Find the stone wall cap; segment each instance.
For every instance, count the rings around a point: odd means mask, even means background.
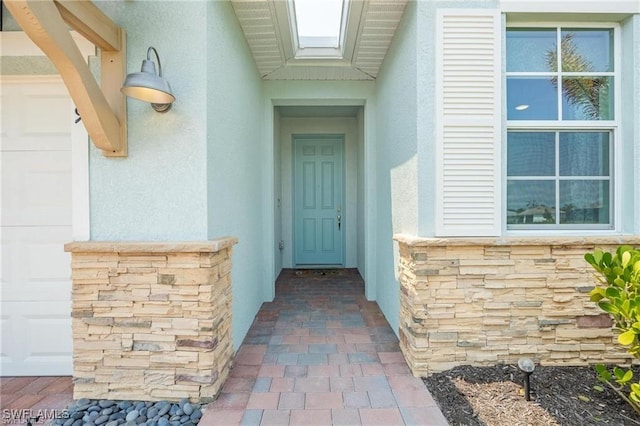
[[[72,242],[65,244],[64,248],[66,252],[101,253],[183,253],[206,252],[217,252],[237,244],[238,240],[236,237],[220,237],[222,238],[204,241],[174,241],[160,242],[124,241],[82,241]]]
[[[529,236],[485,237],[420,237],[407,234],[395,234],[393,238],[398,243],[414,247],[437,246],[524,246],[552,245],[565,246],[590,245],[626,245],[640,246],[640,235],[618,235],[586,236],[551,236],[547,237]]]

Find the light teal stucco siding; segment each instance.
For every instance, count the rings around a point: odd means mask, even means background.
[[[128,100],[129,156],[124,159],[104,158],[96,148],[91,148],[91,239],[96,240],[124,240],[163,241],[212,239],[227,235],[238,237],[239,242],[233,249],[232,289],[233,293],[233,326],[234,348],[239,347],[263,300],[261,289],[266,259],[262,252],[264,231],[261,220],[263,208],[261,189],[264,158],[262,138],[262,82],[229,1],[203,2],[149,2],[97,2],[99,7],[128,33],[128,72],[138,71],[149,45],[156,47],[161,57],[164,75],[171,85],[177,100],[171,110],[164,114],[155,113],[148,104],[134,100]]]
[[[621,49],[622,86],[621,113],[622,135],[616,147],[622,146],[623,151],[620,156],[622,167],[621,181],[618,183],[621,189],[620,194],[622,232],[633,234],[640,234],[640,14],[628,18],[621,23],[621,34],[622,38]]]
[[[633,222],[634,226],[631,233],[636,234],[640,234],[640,14],[633,15],[632,22],[634,35],[631,53],[635,62],[631,65],[631,69],[635,73],[633,89],[633,97],[634,101],[633,110],[635,114],[630,118],[634,125],[633,135],[630,140],[634,141],[634,163],[633,167],[634,173],[632,180],[635,191],[632,190],[635,195],[634,218]]]
[[[416,2],[409,2],[403,18],[376,82],[376,97],[377,101],[376,126],[377,159],[376,166],[377,211],[376,222],[376,267],[377,287],[376,300],[393,329],[397,334],[399,318],[399,285],[396,277],[397,249],[392,239],[394,233],[418,234],[418,187],[423,183],[418,181],[417,158],[419,142],[417,132],[416,113],[421,106],[417,103],[416,28]]]
[[[268,207],[263,204],[263,174],[267,164],[274,160],[265,155],[265,143],[262,139],[262,113],[263,103],[262,82],[240,27],[229,2],[216,1],[207,3],[207,72],[202,76],[207,78],[207,111],[206,122],[208,127],[206,159],[207,163],[208,237],[215,238],[225,234],[238,237],[239,242],[233,249],[232,287],[233,291],[233,326],[234,348],[239,346],[263,301],[262,284],[265,274],[267,257],[263,251],[263,242],[266,237],[266,229],[263,225],[264,212]]]
[[[155,46],[160,56],[164,75],[170,83],[176,97],[172,110],[163,114],[157,113],[145,102],[128,99],[128,157],[121,159],[107,158],[92,145],[90,153],[91,240],[133,240],[152,241],[175,240],[201,240],[207,238],[206,144],[207,122],[207,106],[206,87],[207,63],[203,58],[206,54],[207,37],[206,2],[161,2],[147,1],[125,2],[97,1],[96,5],[127,31],[127,72],[138,72],[149,46]]]

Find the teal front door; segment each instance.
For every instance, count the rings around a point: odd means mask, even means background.
[[[344,137],[340,135],[295,135],[293,139],[294,165],[294,201],[294,262],[296,266],[311,265],[344,266],[344,234],[345,220],[343,196],[343,155]]]

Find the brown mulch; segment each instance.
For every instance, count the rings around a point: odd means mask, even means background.
[[[640,425],[640,417],[614,392],[604,384],[599,382],[592,367],[571,367],[537,366],[531,378],[531,401],[524,400],[523,375],[515,365],[502,365],[493,367],[480,367],[462,366],[425,378],[424,382],[451,425],[486,426],[520,425],[525,426],[570,425]],[[640,369],[634,367],[634,377],[640,377]]]

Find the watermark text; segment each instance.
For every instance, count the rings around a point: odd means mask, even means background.
[[[69,418],[69,412],[65,409],[3,409],[1,415],[0,424],[24,424],[28,426],[47,423],[52,420],[57,419],[64,419]]]

